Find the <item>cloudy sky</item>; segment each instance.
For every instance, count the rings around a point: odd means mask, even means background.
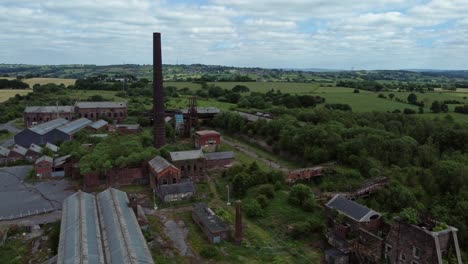
[[[163,40],[163,62],[170,64],[190,64],[194,63],[277,68],[392,69],[424,68],[429,69],[468,69],[468,0],[257,0],[102,0],[0,0],[0,63],[57,64],[96,64],[100,65],[125,63],[142,64],[152,64],[152,32],[161,32]]]

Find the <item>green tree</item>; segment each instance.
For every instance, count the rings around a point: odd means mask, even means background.
[[[288,200],[291,204],[296,205],[301,207],[304,202],[304,201],[313,196],[312,191],[307,185],[301,184],[295,184],[291,189],[289,195]]]
[[[411,104],[417,104],[417,97],[414,93],[410,93],[407,98],[407,101]]]
[[[441,106],[439,102],[440,101],[435,100],[437,101],[433,101],[432,106],[431,104],[430,110],[434,113],[440,113],[441,111]]]

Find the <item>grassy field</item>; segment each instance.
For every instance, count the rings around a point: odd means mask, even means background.
[[[32,88],[35,84],[39,84],[41,85],[51,83],[59,84],[58,85],[62,83],[66,86],[70,85],[74,85],[76,79],[72,79],[54,78],[30,78],[28,79],[23,79],[22,81],[28,84]],[[10,77],[11,78],[4,78],[7,79],[15,79]]]
[[[3,102],[16,95],[16,94],[25,95],[30,92],[32,92],[32,90],[26,89],[25,90],[19,89],[0,89],[0,103]]]

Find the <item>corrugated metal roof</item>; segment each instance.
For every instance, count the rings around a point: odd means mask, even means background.
[[[127,103],[125,102],[117,102],[105,101],[103,102],[77,102],[76,105],[79,108],[118,108],[127,107]]]
[[[54,166],[58,166],[63,165],[66,161],[67,159],[71,158],[71,155],[67,155],[60,157],[56,159],[55,158],[54,165]]]
[[[40,135],[43,135],[54,129],[63,125],[69,123],[69,121],[63,118],[59,118],[40,124],[36,126],[29,128],[25,128]]]
[[[357,221],[359,221],[363,220],[365,216],[369,215],[369,213],[373,213],[377,214],[377,213],[370,209],[360,204],[350,200],[338,194],[336,196],[332,198],[329,202],[327,202],[326,206],[335,209]]]
[[[10,151],[10,150],[2,146],[0,146],[0,155],[2,156],[6,156],[4,157],[8,156],[8,155]]]
[[[77,263],[82,264],[86,263],[139,264],[152,264],[154,263],[150,252],[140,228],[136,217],[133,211],[129,206],[129,201],[126,193],[112,188],[110,188],[96,196],[84,193],[80,191],[66,199],[63,204],[60,240],[58,254],[58,263]]]
[[[45,148],[47,148],[53,151],[53,152],[57,152],[59,151],[59,147],[51,143],[47,142],[45,146]]]
[[[99,120],[89,125],[91,127],[95,129],[99,129],[108,124],[108,122],[104,120],[100,119],[102,120]]]
[[[197,131],[194,133],[201,136],[210,135],[220,135],[220,133],[216,131],[212,130],[202,130],[201,131]]]
[[[26,107],[24,111],[26,113],[70,113],[74,112],[74,107],[72,106],[28,106],[30,107]]]
[[[207,161],[208,160],[217,160],[226,159],[230,159],[234,158],[234,152],[230,151],[226,151],[228,152],[218,152],[206,153],[204,154]]]
[[[105,191],[97,195],[97,201],[100,218],[100,222],[103,229],[103,236],[104,250],[106,257],[108,263],[119,264],[148,263],[154,263],[152,257],[140,228],[136,217],[131,207],[129,207],[129,201],[126,193],[112,188],[110,188]]]
[[[205,227],[207,227],[211,233],[215,233],[229,230],[229,228],[227,224],[222,221],[219,217],[214,214],[211,214],[211,213],[206,203],[196,203],[193,207],[193,211],[199,218]]]
[[[149,161],[148,164],[158,173],[171,166],[175,168],[175,166],[174,166],[166,160],[160,156],[156,156],[156,157]]]
[[[10,150],[13,151],[22,155],[25,155],[27,153],[27,149],[17,144],[15,144],[13,148]]]
[[[170,156],[172,161],[186,160],[190,160],[202,158],[205,156],[201,150],[190,150],[188,151],[182,151],[174,152],[170,152]]]
[[[58,130],[71,135],[79,131],[85,127],[92,123],[92,121],[86,118],[81,118],[76,120],[75,120],[57,128],[57,130]]]
[[[31,150],[37,153],[41,153],[42,151],[42,147],[39,146],[33,143],[32,143],[29,148],[29,150]]]
[[[102,264],[106,263],[104,257],[104,253],[101,240],[101,232],[99,225],[96,201],[94,195],[88,194],[80,191],[64,200],[62,210],[62,216],[59,247],[58,250],[58,258],[57,263],[72,264]]]
[[[53,163],[53,158],[49,156],[45,155],[43,156],[42,156],[36,160],[35,164],[37,164],[43,161],[50,162],[48,163]]]

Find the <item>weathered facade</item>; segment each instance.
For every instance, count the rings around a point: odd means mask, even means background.
[[[179,183],[181,179],[181,174],[179,169],[160,156],[157,156],[148,162],[149,167],[150,183],[152,188],[154,189],[158,186],[162,185],[173,184]]]
[[[41,156],[42,151],[42,147],[39,146],[33,143],[32,143],[28,149],[25,155],[26,159],[30,160],[34,160]]]
[[[179,183],[172,184],[160,185],[156,187],[155,191],[158,197],[161,201],[168,202],[172,202],[190,199],[195,193],[195,188],[193,184],[190,180],[186,180]]]
[[[20,145],[16,144],[15,144],[11,150],[9,151],[8,156],[9,161],[15,161],[20,160],[26,158],[27,149]]]
[[[37,177],[41,178],[50,177],[52,176],[53,166],[53,158],[48,156],[43,156],[36,160],[36,161],[34,165],[35,172]]]
[[[206,165],[207,169],[220,168],[225,167],[231,165],[234,161],[234,152],[230,151],[226,151],[228,152],[221,152],[205,153]]]
[[[195,182],[205,181],[206,164],[204,155],[201,150],[191,150],[189,151],[170,152],[171,161],[176,167],[180,169],[182,178],[188,178]]]
[[[25,109],[23,113],[23,118],[25,126],[29,127],[47,122],[58,118],[62,118],[66,120],[70,121],[74,120],[75,116],[74,111],[74,106],[30,106]]]
[[[221,134],[218,132],[211,130],[201,130],[203,131],[199,131],[195,132],[194,138],[195,144],[195,148],[199,149],[203,149],[209,151],[215,151],[217,147],[217,146],[221,144]]]
[[[287,175],[287,183],[292,184],[299,180],[309,180],[314,178],[315,177],[319,177],[324,175],[326,168],[327,167],[321,166],[314,166],[316,167],[303,168],[289,171]]]
[[[146,166],[135,168],[129,168],[115,169],[111,170],[106,173],[89,173],[83,175],[83,190],[92,190],[98,188],[117,187],[121,186],[136,185],[144,185],[149,184],[148,175],[147,171]]]
[[[215,215],[213,211],[204,203],[197,203],[193,205],[192,214],[192,219],[199,225],[203,232],[207,237],[210,243],[217,243],[230,239],[230,231],[229,226],[222,221],[219,217]]]

